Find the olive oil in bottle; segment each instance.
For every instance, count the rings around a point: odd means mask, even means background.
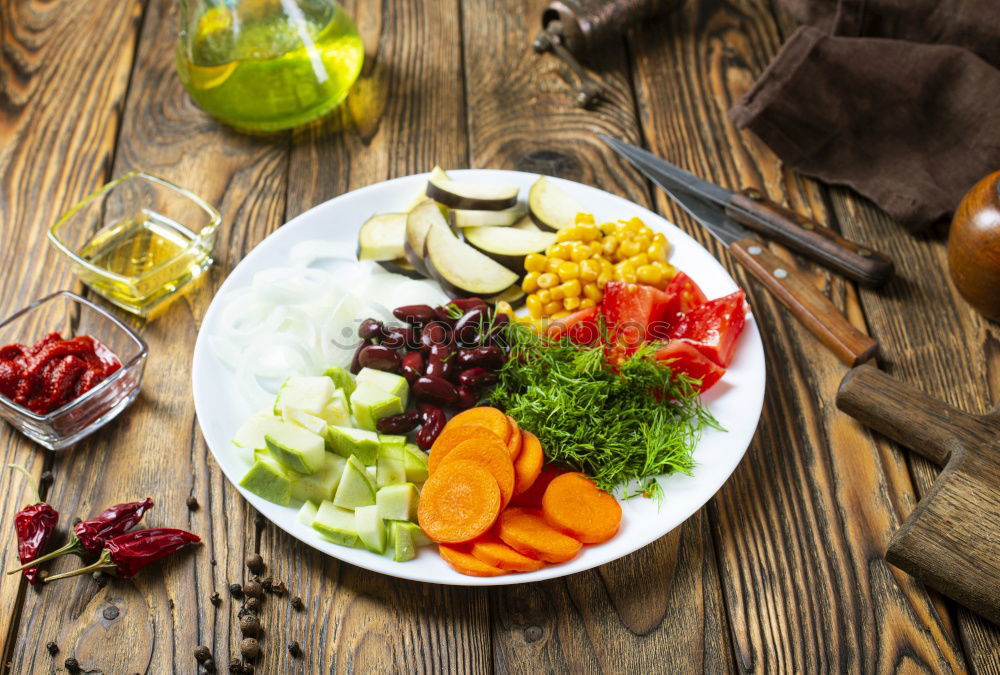
[[[291,128],[319,118],[341,103],[360,72],[364,54],[361,38],[353,21],[342,7],[332,0],[181,0],[181,29],[177,52],[177,68],[181,80],[198,105],[224,122],[240,130],[265,132]]]

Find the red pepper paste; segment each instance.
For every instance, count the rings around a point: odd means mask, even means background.
[[[121,363],[117,356],[98,340],[88,335],[79,336],[70,340],[63,340],[59,333],[50,333],[32,346],[14,344],[0,347],[0,394],[31,411],[43,415],[59,408],[81,396],[120,368]]]

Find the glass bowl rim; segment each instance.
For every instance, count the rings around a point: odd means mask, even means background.
[[[73,262],[106,279],[128,284],[136,283],[150,276],[189,252],[199,245],[206,239],[214,234],[221,222],[221,214],[210,204],[194,193],[171,182],[140,170],[133,170],[105,184],[73,206],[56,221],[48,230],[48,238],[56,248]],[[210,216],[210,223],[202,228],[198,235],[181,251],[171,258],[137,276],[129,276],[121,275],[87,261],[72,250],[60,239],[57,233],[62,226],[86,206],[101,195],[111,191],[120,184],[136,178],[142,178],[161,185],[180,194],[202,208]]]
[[[58,296],[65,296],[75,303],[83,304],[109,320],[128,336],[138,343],[139,352],[125,363],[114,373],[100,382],[92,389],[51,412],[41,415],[21,406],[0,393],[0,401],[6,407],[38,423],[47,423],[58,417],[69,409],[81,405],[105,389],[128,373],[148,355],[148,346],[141,336],[119,319],[91,301],[69,290],[59,290],[35,301],[0,321],[0,329]]]

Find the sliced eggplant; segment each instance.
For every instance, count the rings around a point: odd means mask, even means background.
[[[526,208],[521,204],[516,204],[509,208],[497,211],[483,210],[452,209],[449,214],[449,220],[452,225],[462,228],[471,227],[496,226],[500,227],[512,225],[526,215]]]
[[[423,253],[428,232],[435,227],[439,227],[449,231],[448,224],[436,203],[431,200],[425,200],[416,206],[407,216],[404,243],[404,253],[405,257],[415,269],[423,275],[428,276],[427,269],[424,264]]]
[[[499,263],[519,274],[524,272],[524,259],[528,254],[541,252],[557,242],[557,234],[549,232],[520,230],[507,227],[470,227],[463,230],[467,243]]]
[[[528,214],[510,227],[513,229],[536,232],[542,231],[534,222]]]
[[[425,279],[427,277],[419,272],[406,258],[402,257],[397,259],[388,261],[378,261],[378,264],[391,273],[399,274],[414,279]]]
[[[486,303],[494,305],[502,301],[504,301],[511,305],[511,309],[517,309],[525,304],[527,294],[521,287],[520,283],[515,283],[504,291],[498,294],[484,298],[483,299]]]
[[[543,230],[557,231],[574,225],[576,215],[582,210],[578,203],[553,181],[543,176],[534,183],[529,192],[528,201],[529,214],[534,222]]]
[[[445,292],[457,296],[467,297],[474,296],[482,297],[500,293],[517,282],[518,275],[457,238],[450,230],[444,227],[431,227],[427,235],[425,245],[425,266],[431,277],[437,281]]]
[[[451,208],[474,210],[503,210],[515,206],[519,189],[515,186],[509,186],[490,184],[470,183],[454,181],[439,167],[435,167],[431,173],[426,189],[427,196]]]
[[[362,225],[359,233],[357,255],[358,260],[389,261],[404,257],[404,243],[407,217],[406,213],[389,213],[373,215]]]

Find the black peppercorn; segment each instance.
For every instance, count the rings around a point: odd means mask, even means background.
[[[103,572],[99,571],[92,572],[92,578],[97,585],[102,588],[106,585],[108,580],[108,576]]]
[[[79,662],[74,657],[69,657],[64,661],[64,665],[67,670],[71,673],[76,673],[80,671]]]
[[[255,638],[259,637],[261,625],[258,617],[252,614],[247,614],[240,618],[239,625],[242,636]]]
[[[284,582],[279,580],[279,581],[273,583],[270,590],[273,594],[278,595],[283,595],[287,590],[286,586]]]
[[[292,641],[288,643],[287,647],[289,654],[293,657],[297,657],[301,655],[301,650],[298,641]]]
[[[46,648],[50,655],[54,655],[58,653],[59,649],[58,645],[54,641],[50,641],[46,644]]]
[[[232,597],[237,598],[241,598],[243,595],[243,590],[241,584],[236,583],[229,585],[229,590]]]
[[[257,598],[248,598],[244,604],[244,608],[252,612],[257,612],[260,607],[260,600]]]
[[[242,669],[240,660],[236,658],[232,658],[229,663],[228,669],[230,673],[240,673]]]
[[[198,501],[194,495],[187,497],[186,504],[189,510],[194,511],[199,510],[199,505]]]
[[[302,599],[298,595],[291,598],[290,602],[292,606],[295,610],[302,610],[304,606]]]
[[[258,529],[262,529],[266,522],[262,514],[258,513],[255,514],[254,519],[255,527]]]
[[[203,663],[207,660],[211,658],[211,652],[209,648],[204,645],[199,645],[194,651],[194,656],[199,663]]]
[[[254,638],[246,637],[240,643],[240,651],[244,658],[248,660],[253,660],[258,656],[260,649],[258,641]]]
[[[241,672],[245,675],[252,675],[255,671],[254,667],[250,662],[242,664]]]
[[[213,673],[216,671],[214,660],[210,658],[203,663],[203,666],[206,672]]]
[[[265,568],[264,562],[261,556],[257,553],[254,553],[246,558],[246,567],[254,574],[259,574],[263,572]]]
[[[260,599],[263,594],[262,584],[255,581],[249,581],[244,585],[243,590],[244,593],[247,597]]]
[[[214,592],[210,597],[210,601],[213,605],[217,607],[221,604],[221,600],[220,596],[218,592]]]
[[[265,590],[270,591],[272,587],[273,583],[273,577],[267,576],[260,580],[261,585]]]

